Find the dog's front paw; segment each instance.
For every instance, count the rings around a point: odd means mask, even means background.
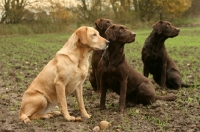
[[[90,118],[92,116],[88,114],[85,114],[81,116],[84,118]]]
[[[75,117],[73,116],[65,116],[64,118],[68,121],[75,121]]]
[[[24,121],[25,124],[26,122],[26,124],[31,122],[32,121],[28,118],[26,118],[22,121]]]

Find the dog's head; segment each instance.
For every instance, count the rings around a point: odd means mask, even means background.
[[[102,37],[100,36],[98,31],[92,27],[88,27],[85,26],[81,27],[78,29],[77,29],[75,33],[76,33],[78,39],[77,42],[78,40],[78,45],[84,47],[90,48],[94,50],[103,50],[107,48],[109,41],[108,41]]]
[[[172,25],[170,22],[166,21],[160,21],[156,22],[152,27],[154,31],[155,30],[158,34],[162,34],[168,37],[174,37],[178,35],[180,30],[180,29]]]
[[[122,43],[130,43],[135,41],[135,36],[137,35],[133,32],[127,29],[125,26],[121,25],[113,24],[112,26],[107,29],[105,33],[108,39],[108,40]]]
[[[104,18],[99,18],[101,19],[98,19],[94,22],[96,26],[96,29],[100,32],[104,33],[107,29],[109,27],[113,24],[112,20]]]

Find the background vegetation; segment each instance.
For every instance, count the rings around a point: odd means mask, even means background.
[[[0,3],[0,35],[19,34],[51,33],[53,32],[72,31],[78,27],[82,25],[86,25],[93,26],[93,22],[97,19],[102,17],[112,19],[116,23],[124,24],[133,29],[151,27],[152,24],[159,20],[167,20],[179,26],[195,26],[200,24],[200,0],[91,0],[74,0],[73,2],[69,0],[7,0],[2,0]]]

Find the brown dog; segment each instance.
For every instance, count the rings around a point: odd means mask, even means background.
[[[101,93],[100,108],[103,109],[105,108],[105,103],[106,93],[107,89],[111,89],[115,92],[120,95],[119,104],[119,111],[123,113],[125,105],[126,100],[133,101],[136,103],[141,103],[145,105],[149,104],[153,102],[157,99],[166,100],[170,101],[171,100],[175,100],[177,96],[171,95],[173,96],[158,96],[155,94],[155,90],[153,85],[150,80],[137,71],[131,67],[130,63],[126,60],[124,52],[124,44],[134,42],[136,34],[128,30],[125,26],[112,24],[112,26],[107,29],[105,33],[110,42],[109,46],[105,51],[99,63],[97,71],[98,75],[97,77],[98,87],[100,89]]]
[[[167,38],[172,38],[178,35],[180,30],[180,29],[173,26],[170,22],[164,21],[159,21],[152,26],[153,30],[146,40],[144,46],[142,50],[142,60],[144,64],[143,72],[144,76],[148,77],[150,72],[153,76],[153,78],[157,84],[161,86],[162,89],[169,88],[175,89],[179,89],[181,87],[189,87],[193,85],[182,84],[182,80],[181,75],[178,68],[172,59],[168,56],[164,43]]]
[[[90,73],[89,80],[93,88],[93,90],[97,92],[97,88],[96,75],[97,74],[96,71],[98,64],[102,55],[104,51],[105,50],[95,50],[95,52],[94,50],[92,54],[91,61],[92,71]],[[97,20],[96,19],[95,24],[97,31],[99,31],[100,36],[101,36],[106,39],[105,31],[106,31],[108,27],[109,27],[113,24],[112,20],[104,18],[102,18]],[[98,92],[100,92],[99,90]]]
[[[82,116],[86,118],[90,118],[90,116],[85,109],[82,92],[83,86],[82,86],[84,82],[88,72],[89,62],[88,63],[89,54],[91,50],[102,50],[106,48],[109,41],[103,38],[99,35],[98,31],[91,27],[84,26],[76,30],[71,36],[68,41],[57,53],[55,57],[51,60],[49,62],[38,75],[33,81],[29,87],[25,92],[23,96],[20,111],[20,119],[24,121],[25,123],[30,122],[30,119],[47,118],[51,117],[55,114],[60,114],[60,112],[52,111],[49,109],[53,107],[51,106],[59,105],[61,112],[66,120],[71,121],[75,120],[75,117],[69,115],[67,107],[66,96],[67,96],[75,91],[76,98],[81,112]]]

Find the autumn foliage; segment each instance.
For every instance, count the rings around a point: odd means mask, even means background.
[[[72,0],[74,1],[66,0],[6,0],[2,0],[2,3],[0,0],[0,10],[3,10],[0,13],[0,23],[7,24],[11,23],[12,24],[25,23],[29,24],[32,23],[36,23],[38,27],[41,23],[41,27],[48,27],[47,24],[51,24],[55,27],[56,26],[61,26],[57,30],[63,29],[63,25],[75,25],[80,26],[80,25],[93,22],[97,19],[102,17],[111,19],[117,23],[122,23],[131,25],[137,21],[142,26],[144,22],[150,25],[156,21],[163,19],[164,20],[173,21],[187,16],[198,17],[198,14],[200,14],[200,0],[91,0]],[[77,3],[74,5],[70,3]]]

